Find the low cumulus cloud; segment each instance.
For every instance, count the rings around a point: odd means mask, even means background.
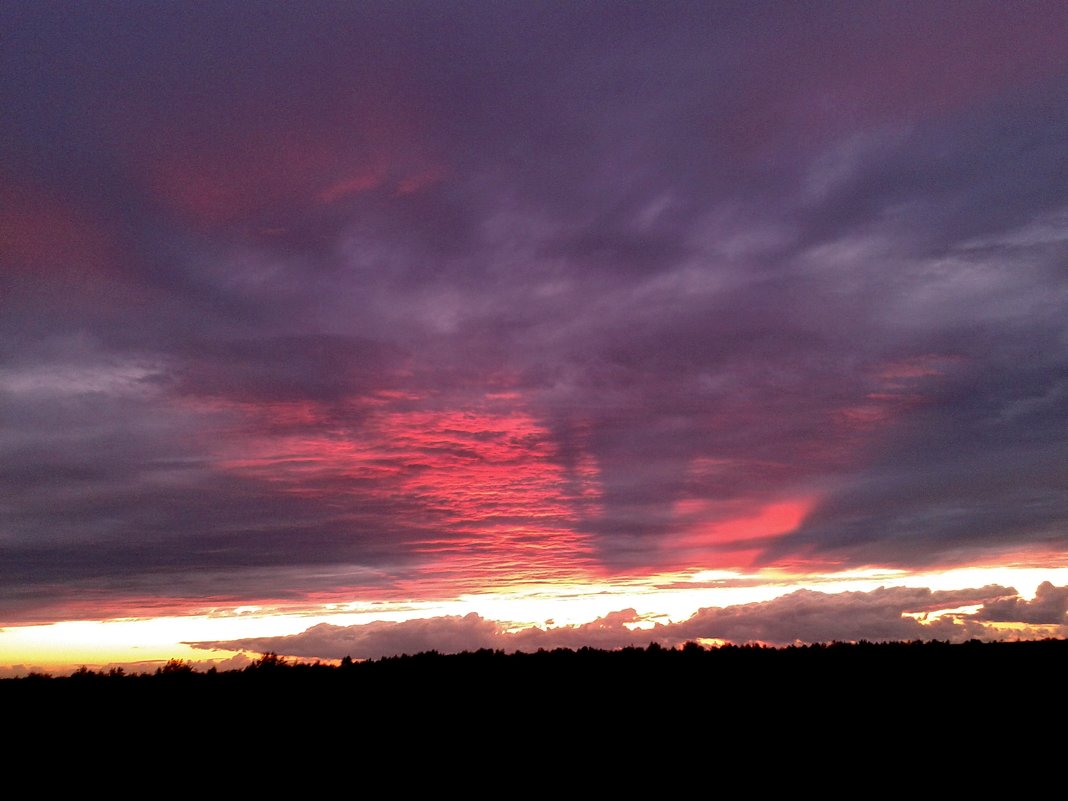
[[[254,651],[271,651],[295,656],[325,658],[340,658],[349,654],[363,659],[372,654],[380,656],[428,651],[451,652],[498,647],[502,633],[498,624],[472,613],[465,616],[445,616],[396,622],[381,621],[352,626],[316,625],[300,634],[280,637],[254,638],[216,644],[221,648]],[[194,647],[212,647],[208,642],[196,643]]]
[[[1016,597],[1010,597],[987,603],[977,617],[982,620],[1001,622],[1017,622],[1035,624],[1052,624],[1064,626],[1068,623],[1068,586],[1056,587],[1047,581],[1037,586],[1035,598],[1029,601]]]
[[[609,649],[658,643],[672,647],[693,640],[719,640],[737,643],[758,642],[773,645],[838,641],[885,641],[1035,638],[1068,635],[1065,617],[1068,588],[1043,584],[1033,601],[1022,600],[1014,589],[993,584],[982,588],[947,591],[905,587],[881,588],[868,592],[823,593],[804,589],[763,602],[700,609],[685,621],[641,627],[642,617],[634,609],[618,610],[583,625],[513,630],[475,613],[396,622],[382,621],[346,626],[320,624],[296,635],[190,643],[193,647],[252,652],[274,652],[304,658],[334,659],[346,656],[363,659],[434,650],[449,653],[486,648],[514,651],[590,647]],[[1032,624],[1002,630],[991,623]]]

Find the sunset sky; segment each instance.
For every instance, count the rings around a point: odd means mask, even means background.
[[[7,0],[0,14],[0,675],[177,658],[236,667],[265,649],[307,659],[363,658],[407,651],[704,642],[1068,636],[1068,3],[954,2],[53,2]]]

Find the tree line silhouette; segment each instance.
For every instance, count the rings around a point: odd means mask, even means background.
[[[242,669],[200,671],[175,658],[147,673],[81,668],[65,678],[37,674],[0,681],[0,704],[10,731],[37,729],[39,737],[51,737],[61,720],[69,731],[169,731],[181,751],[202,742],[206,732],[237,728],[242,739],[279,751],[302,744],[312,751],[323,743],[314,732],[331,732],[333,746],[384,754],[395,748],[508,751],[510,742],[547,743],[572,755],[585,753],[593,739],[608,739],[624,750],[637,742],[654,754],[666,737],[698,759],[708,758],[704,746],[740,757],[767,748],[813,753],[832,748],[871,755],[877,741],[892,756],[906,737],[912,748],[933,752],[963,742],[1028,734],[1068,714],[1063,682],[1068,672],[1068,639],[997,643],[909,642],[799,645],[779,648],[749,645],[624,648],[610,651],[587,648],[508,653],[485,649],[448,655],[434,651],[362,661],[346,658],[338,664],[300,661],[269,652]]]
[[[430,651],[357,661],[346,655],[339,663],[309,662],[267,652],[242,669],[197,671],[191,663],[175,658],[149,672],[129,672],[121,666],[96,671],[84,666],[65,678],[34,671],[23,677],[0,680],[0,686],[9,690],[33,685],[96,686],[117,684],[210,686],[270,682],[382,683],[419,681],[431,685],[448,681],[470,683],[492,680],[578,681],[595,675],[600,681],[634,681],[671,676],[679,679],[718,676],[748,683],[774,674],[795,683],[799,678],[819,682],[821,676],[863,675],[904,681],[918,672],[929,679],[944,672],[958,681],[984,673],[1003,677],[1025,673],[1034,680],[1047,675],[1061,675],[1068,666],[1068,639],[1049,639],[1017,642],[983,642],[975,640],[957,644],[942,641],[823,643],[774,647],[754,644],[705,647],[693,641],[673,649],[653,643],[645,647],[632,646],[613,650],[560,648],[531,652],[482,649],[451,654]]]

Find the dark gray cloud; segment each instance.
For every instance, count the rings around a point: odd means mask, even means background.
[[[801,590],[767,602],[698,610],[691,619],[675,625],[673,634],[684,639],[711,637],[732,641],[758,641],[772,643],[869,640],[886,641],[921,639],[962,639],[976,634],[980,629],[966,625],[968,619],[945,617],[929,623],[922,623],[907,613],[919,614],[981,603],[1015,594],[1011,589],[992,585],[984,588],[960,591],[937,592],[924,588],[882,588],[869,592],[848,592],[832,594]]]
[[[404,582],[464,572],[514,582],[522,565],[563,541],[558,570],[581,578],[680,567],[797,563],[917,567],[1030,556],[1057,559],[1068,547],[1068,345],[1066,100],[1068,12],[1063,4],[874,3],[787,8],[771,3],[582,4],[474,3],[305,4],[302,8],[179,4],[159,8],[14,2],[1,9],[0,127],[0,621],[75,597],[109,598],[217,596],[220,583],[248,598],[323,590],[308,566],[341,565],[337,592],[403,592]],[[795,531],[742,531],[727,524],[802,498],[810,511]],[[463,569],[451,561],[460,552],[481,555]],[[471,442],[479,426],[498,435]]]
[[[1015,622],[1035,624],[1057,624],[1063,626],[1068,624],[1068,587],[1057,587],[1048,582],[1044,582],[1037,587],[1035,598],[1029,601],[1016,597],[1010,597],[986,604],[979,614],[979,619],[1002,622]]]

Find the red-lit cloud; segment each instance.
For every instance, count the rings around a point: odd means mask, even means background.
[[[350,429],[335,429],[329,436],[275,435],[240,440],[241,458],[222,458],[218,467],[273,484],[277,490],[329,506],[342,519],[350,514],[353,526],[367,526],[366,506],[386,509],[390,519],[381,521],[384,528],[404,527],[410,534],[392,547],[407,550],[415,560],[413,573],[399,584],[401,591],[440,595],[526,582],[576,581],[589,576],[596,565],[588,538],[578,529],[581,517],[597,499],[595,469],[565,471],[549,432],[527,414],[515,410],[513,398],[489,399],[470,411],[402,411],[387,396]],[[300,426],[308,417],[294,419],[290,410],[285,424]],[[258,409],[273,417],[277,409],[270,406]],[[264,422],[268,428],[280,422],[272,419]]]
[[[906,571],[1013,562],[1058,567],[1068,562],[1068,403],[1065,148],[1068,17],[1064,4],[947,6],[924,4],[819,5],[769,14],[757,7],[457,7],[432,16],[409,4],[262,9],[163,6],[139,11],[136,25],[110,7],[65,3],[29,14],[18,3],[0,8],[7,58],[0,74],[0,150],[4,165],[0,213],[0,622],[137,614],[257,601],[299,604],[382,598],[420,600],[528,584],[615,581],[716,568],[814,570],[893,567]],[[1018,613],[1047,618],[1058,605],[1044,589],[1041,604]],[[1018,614],[1011,600],[987,605],[988,615]]]
[[[105,284],[121,276],[117,246],[97,215],[54,196],[45,188],[7,180],[0,179],[0,255],[5,266],[5,277],[14,291],[101,293]]]

